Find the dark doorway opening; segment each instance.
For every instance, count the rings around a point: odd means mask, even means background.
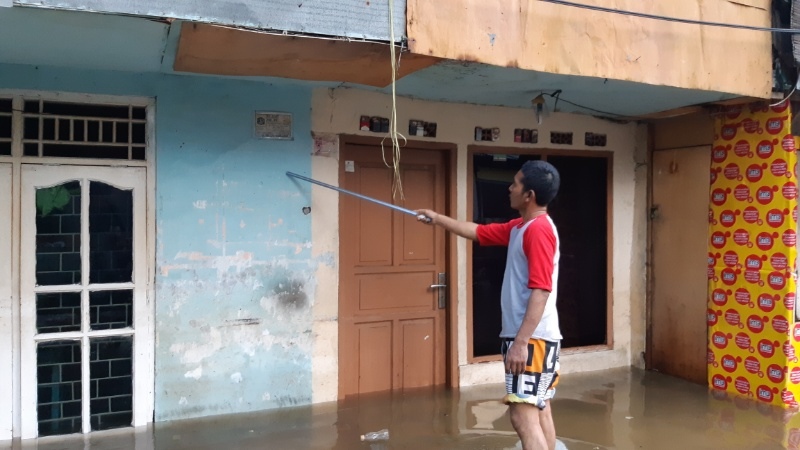
[[[508,187],[516,173],[525,161],[545,159],[558,169],[562,180],[559,195],[550,206],[549,211],[559,231],[561,256],[560,263],[558,306],[564,348],[607,345],[608,313],[608,219],[609,159],[606,154],[573,156],[557,155],[507,155],[475,153],[473,157],[473,221],[483,224],[507,221],[519,216],[508,204]],[[482,247],[473,242],[472,265],[472,319],[473,357],[499,355],[500,309],[500,295],[507,251],[505,247]]]

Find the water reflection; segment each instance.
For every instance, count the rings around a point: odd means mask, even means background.
[[[485,449],[511,450],[521,448],[507,416],[506,407],[498,401],[504,387],[498,384],[452,391],[443,389],[419,389],[402,393],[363,395],[338,402],[259,413],[231,415],[158,424],[137,431],[121,430],[84,437],[50,438],[14,444],[14,448],[61,449],[227,449],[361,449],[378,450],[401,449]],[[659,374],[626,369],[565,376],[552,407],[559,438],[559,450],[621,450],[712,449],[743,450],[800,449],[800,415],[743,398],[730,396]],[[390,440],[381,442],[361,442],[360,435],[384,428],[390,429]]]

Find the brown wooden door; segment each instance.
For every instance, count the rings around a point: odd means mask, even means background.
[[[438,307],[438,289],[429,287],[437,282],[438,274],[445,272],[445,234],[441,228],[420,224],[413,216],[346,195],[340,195],[340,277],[339,310],[340,338],[339,345],[340,397],[355,394],[444,384],[446,361],[446,309]],[[379,146],[347,144],[343,150],[340,183],[343,188],[410,209],[428,207],[445,212],[445,168],[443,155],[438,151],[403,149],[401,172],[405,200],[392,199],[393,171],[385,166]],[[392,151],[386,151],[388,161]],[[352,160],[352,172],[348,167]]]
[[[691,148],[653,152],[653,205],[655,209],[652,215],[653,291],[650,322],[651,335],[649,363],[651,369],[701,384],[707,383],[707,325],[706,321],[707,299],[707,274],[710,147]]]

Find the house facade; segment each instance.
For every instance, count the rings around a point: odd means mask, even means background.
[[[653,150],[670,149],[665,140],[691,140],[699,119],[681,123],[663,118],[698,106],[771,97],[770,34],[756,31],[729,33],[718,29],[635,18],[541,2],[519,2],[492,11],[472,0],[451,6],[419,1],[330,2],[208,2],[44,1],[8,0],[0,4],[0,236],[0,361],[0,399],[0,440],[77,433],[148,423],[327,402],[358,393],[432,386],[456,387],[499,382],[502,370],[496,343],[499,320],[497,299],[504,255],[415,222],[413,217],[286,176],[288,171],[411,209],[431,207],[454,217],[486,223],[508,219],[506,185],[523,161],[545,158],[561,170],[564,186],[551,212],[562,236],[562,286],[559,301],[564,339],[563,374],[644,364],[648,329],[648,242]],[[769,2],[686,1],[642,12],[700,20],[713,12],[721,21],[769,27]],[[399,132],[399,160],[386,128],[393,117]],[[531,102],[541,96],[545,104],[540,121]],[[395,84],[389,42],[396,42]],[[743,63],[731,69],[731,54]]]

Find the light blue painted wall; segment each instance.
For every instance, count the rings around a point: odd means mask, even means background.
[[[311,87],[295,84],[280,85],[189,76],[66,69],[0,64],[0,88],[156,97],[156,205],[157,251],[156,284],[156,421],[250,411],[311,402],[311,302],[314,296],[314,262],[310,252],[310,217],[302,214],[301,208],[309,204],[308,187],[295,184],[283,174],[288,170],[310,174],[310,121]],[[269,141],[253,139],[253,111],[268,110],[294,113],[294,141]]]

